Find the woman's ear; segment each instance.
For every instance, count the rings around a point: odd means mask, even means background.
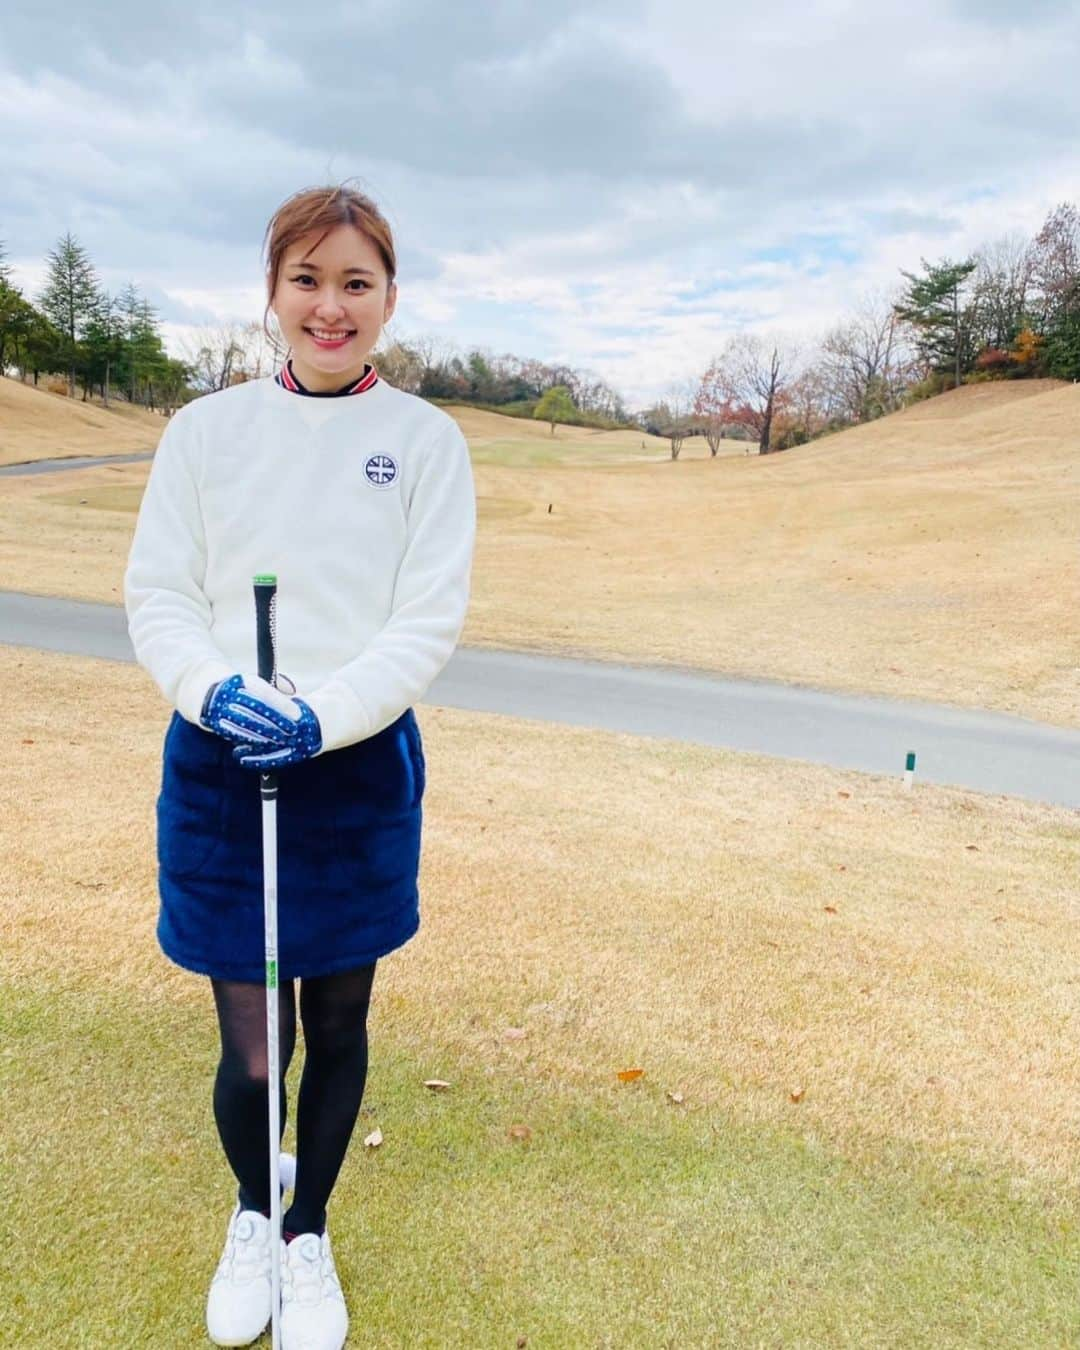
[[[384,315],[383,324],[387,323],[393,315],[396,306],[397,292],[397,286],[396,281],[390,284],[387,291],[387,297],[384,309]]]

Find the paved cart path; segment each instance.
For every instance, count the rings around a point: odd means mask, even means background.
[[[154,451],[142,451],[108,456],[52,458],[0,466],[0,476],[21,476],[111,464],[128,463],[153,459]]]
[[[1018,717],[932,704],[839,694],[762,680],[731,680],[699,672],[552,657],[486,649],[460,648],[423,700],[432,704],[684,741],[900,777],[908,751],[917,753],[916,778],[1080,808],[1080,730],[1051,726]],[[0,591],[0,642],[124,661],[134,660],[122,607]]]

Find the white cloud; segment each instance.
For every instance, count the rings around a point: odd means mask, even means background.
[[[281,0],[217,7],[195,0],[175,15],[120,0],[99,15],[51,0],[47,16],[70,34],[57,45],[43,19],[21,9],[0,33],[1,234],[20,279],[43,276],[40,259],[71,228],[114,290],[131,278],[157,303],[170,335],[212,318],[244,322],[262,317],[260,244],[269,213],[296,188],[356,175],[385,207],[397,233],[401,262],[398,328],[592,368],[635,402],[645,402],[706,360],[739,324],[811,332],[831,324],[865,289],[890,287],[923,256],[958,255],[1015,229],[1030,236],[1056,201],[1075,198],[1080,155],[1072,143],[1080,102],[1073,66],[1080,21],[1075,5],[1034,0],[1022,12],[997,0],[896,0],[870,7],[847,0],[779,0],[758,8],[693,0],[552,0],[542,14],[524,0],[451,7],[429,0],[329,5],[302,15]]]

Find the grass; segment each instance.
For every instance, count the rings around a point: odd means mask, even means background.
[[[676,1107],[647,1079],[583,1093],[532,1080],[504,1064],[420,1054],[383,1024],[376,1005],[366,1103],[330,1212],[337,1261],[351,1310],[354,1344],[415,1347],[565,1347],[805,1345],[1024,1346],[1073,1344],[1080,1335],[1077,1222],[1046,1194],[1023,1192],[1005,1172],[898,1149],[869,1163],[849,1159],[796,1128],[752,1128],[720,1112]],[[5,1343],[68,1346],[201,1344],[205,1291],[221,1243],[231,1182],[208,1113],[215,1048],[209,1004],[152,1002],[61,980],[33,989],[5,987],[6,1043],[16,1060],[41,1066],[34,1077],[5,1073],[6,1142],[17,1165],[4,1213],[6,1256],[20,1256],[5,1273]],[[420,1085],[430,1067],[450,1075],[452,1088],[435,1096]],[[379,1149],[364,1149],[361,1139],[377,1123],[385,1136]],[[533,1132],[527,1141],[511,1140],[508,1127],[524,1121]]]
[[[777,679],[821,688],[987,708],[1069,726],[1080,725],[1072,600],[1080,588],[1072,504],[1080,478],[1074,446],[1080,389],[1045,381],[967,387],[871,424],[763,460],[737,451],[712,461],[698,445],[673,464],[663,443],[630,433],[561,428],[554,439],[543,426],[471,409],[454,409],[473,450],[480,512],[472,603],[463,638],[468,645],[701,668],[736,677]],[[0,563],[9,589],[119,603],[135,513],[150,466],[137,463],[0,481]],[[65,405],[23,389],[28,399]],[[102,450],[117,447],[98,432]]]
[[[1075,882],[1080,843],[1073,811],[924,785],[907,795],[896,780],[621,736],[421,707],[429,770],[420,935],[380,965],[372,1005],[370,1078],[356,1138],[331,1204],[331,1228],[359,1345],[466,1347],[800,1346],[1057,1346],[1080,1343],[1080,1061],[1080,949]],[[10,1342],[70,1346],[201,1344],[203,1305],[234,1193],[210,1112],[217,1034],[206,981],[173,968],[157,951],[153,811],[167,709],[138,668],[74,657],[0,648],[14,738],[0,790],[9,863],[0,879],[3,1132],[0,1267]],[[378,1124],[386,1141],[374,1152],[361,1139]],[[452,1082],[442,1095],[421,1087],[429,1076]]]

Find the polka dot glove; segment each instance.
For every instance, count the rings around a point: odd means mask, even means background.
[[[299,718],[294,724],[294,738],[286,744],[276,747],[267,747],[257,744],[238,744],[232,751],[233,758],[241,767],[266,772],[301,762],[318,754],[322,747],[321,726],[315,713],[303,699],[293,696],[290,701],[295,705]]]
[[[207,693],[199,719],[204,727],[234,742],[233,758],[244,767],[265,772],[312,757],[318,753],[322,745],[321,729],[314,711],[301,699],[284,695],[262,678],[237,674],[212,686]]]

